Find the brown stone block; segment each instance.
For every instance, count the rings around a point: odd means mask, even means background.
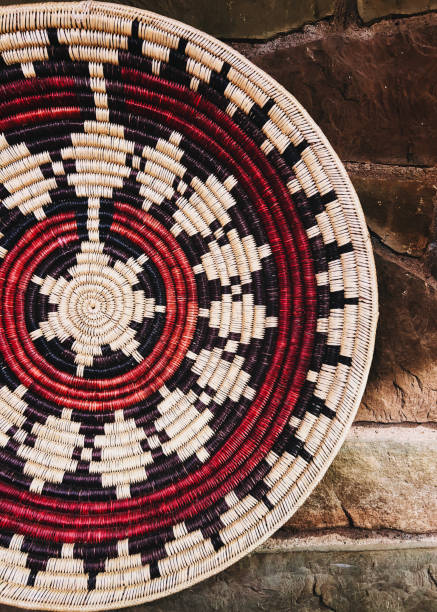
[[[367,28],[350,28],[345,31],[338,31],[331,25],[323,23],[305,28],[304,33],[292,34],[263,44],[234,43],[235,47],[291,91],[321,127],[341,158],[347,161],[369,161],[402,165],[434,165],[437,161],[437,123],[435,116],[437,93],[435,82],[435,68],[437,56],[437,13],[404,19],[379,22]]]
[[[437,170],[383,165],[348,163],[347,170],[359,197],[365,213],[367,222],[370,227],[386,245],[397,252],[415,256],[422,256],[432,238],[433,208],[436,200],[437,180]]]
[[[437,460],[437,431],[419,427],[375,427],[354,426],[338,454],[321,482],[303,505],[287,524],[296,529],[314,529],[350,526],[367,529],[393,529],[414,533],[437,531],[437,477],[435,467]]]
[[[376,338],[375,350],[367,387],[357,417],[359,421],[399,422],[404,421],[420,422],[437,421],[437,295],[435,281],[427,281],[405,268],[402,262],[377,253],[376,260],[378,278],[380,314]]]
[[[428,11],[433,9],[437,9],[437,0],[357,0],[357,4],[358,12],[363,21],[367,22],[390,15],[402,15],[415,14]]]

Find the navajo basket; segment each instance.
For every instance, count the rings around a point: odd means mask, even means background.
[[[151,13],[115,5],[90,2],[0,8],[0,602],[36,609],[93,610],[123,607],[165,596],[219,572],[259,545],[288,519],[320,480],[343,440],[362,396],[371,358],[377,314],[375,273],[369,239],[359,202],[344,169],[325,138],[296,100],[272,79],[226,45],[190,27]]]

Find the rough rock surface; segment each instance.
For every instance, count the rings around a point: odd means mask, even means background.
[[[391,15],[409,15],[423,12],[437,8],[437,0],[357,0],[357,6],[360,17],[366,22]]]
[[[418,422],[437,421],[437,293],[435,279],[425,279],[409,267],[410,262],[401,261],[383,251],[375,254],[378,279],[380,312],[374,356],[367,386],[356,420],[395,422],[407,421]]]
[[[437,460],[437,431],[423,427],[378,427],[354,426],[325,476],[304,504],[289,521],[288,525],[296,529],[310,529],[340,527],[347,525],[357,528],[370,529],[393,529],[412,533],[437,532],[437,478],[435,467]]]
[[[432,225],[434,204],[437,200],[437,170],[429,169],[362,163],[348,163],[346,167],[360,199],[369,226],[387,246],[397,252],[419,257],[424,254],[433,237]]]
[[[324,22],[305,28],[303,33],[281,37],[272,41],[256,44],[234,43],[234,47],[274,77],[293,94],[321,127],[343,161],[368,161],[404,165],[434,165],[437,161],[437,123],[434,118],[437,95],[435,84],[435,50],[437,43],[437,14],[431,14],[393,21],[383,21],[366,28],[349,28],[343,32]]]

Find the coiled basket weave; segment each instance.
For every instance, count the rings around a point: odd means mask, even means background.
[[[341,444],[359,404],[369,369],[377,315],[375,274],[369,239],[360,205],[343,166],[314,122],[287,91],[229,47],[190,27],[152,13],[116,5],[89,2],[41,4],[0,9],[0,602],[34,609],[105,610],[147,601],[178,591],[220,571],[259,545],[288,519],[320,480]]]

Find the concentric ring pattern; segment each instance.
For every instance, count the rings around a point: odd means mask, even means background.
[[[286,521],[320,479],[341,443],[359,403],[369,368],[376,320],[376,290],[372,256],[361,209],[343,167],[316,126],[290,94],[229,47],[189,27],[154,14],[115,5],[86,2],[0,9],[0,601],[36,609],[106,609],[130,605],[166,595],[216,573],[258,545]]]

